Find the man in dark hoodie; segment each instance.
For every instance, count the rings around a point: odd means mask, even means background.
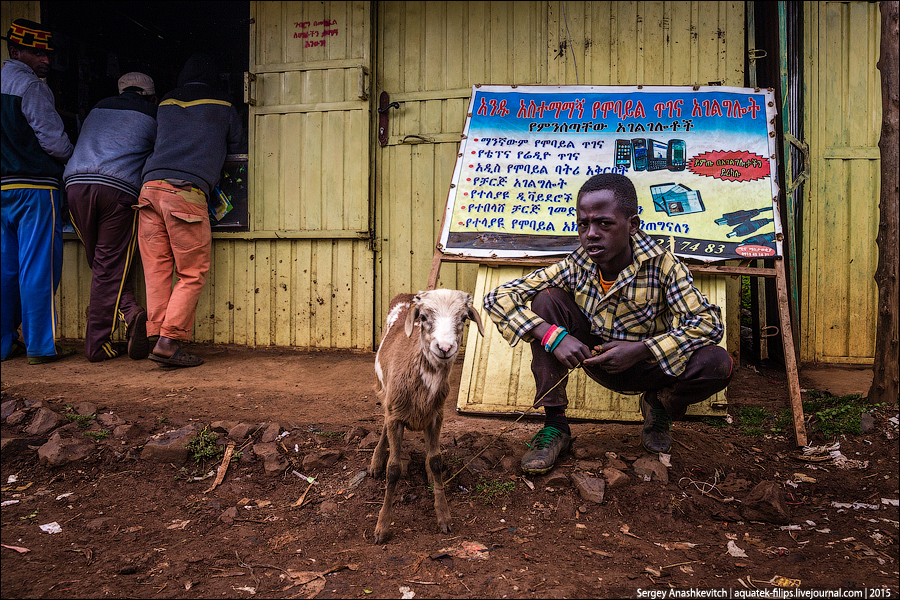
[[[146,329],[147,313],[135,298],[130,272],[137,236],[137,216],[133,209],[141,186],[144,163],[153,149],[156,136],[156,95],[154,81],[146,74],[131,71],[118,80],[119,95],[102,100],[88,115],[81,130],[73,156],[67,164],[64,176],[72,223],[84,245],[87,260],[92,272],[88,319],[85,337],[85,354],[90,362],[99,362],[126,354],[135,360],[147,358],[149,351]],[[111,336],[121,319],[126,325],[126,343],[112,342]]]
[[[143,186],[138,200],[139,220],[139,246],[145,275],[148,317],[146,334],[159,337],[148,357],[166,367],[191,367],[203,364],[203,359],[184,352],[181,343],[190,339],[197,303],[205,283],[211,256],[211,231],[206,201],[218,181],[227,154],[241,152],[243,139],[241,120],[228,95],[214,87],[218,73],[213,58],[196,53],[186,63],[178,79],[178,87],[161,99],[157,114],[157,135],[153,152],[146,162],[143,172]],[[173,267],[178,280],[172,285]]]

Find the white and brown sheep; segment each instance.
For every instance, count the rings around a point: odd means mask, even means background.
[[[428,479],[433,486],[438,525],[442,532],[449,533],[451,517],[443,489],[442,466],[439,441],[445,402],[450,390],[448,378],[459,350],[466,320],[474,320],[480,334],[484,335],[482,322],[469,294],[461,291],[440,289],[410,294],[398,294],[390,303],[385,327],[376,357],[375,368],[379,384],[378,395],[383,404],[385,420],[380,439],[370,463],[369,474],[381,478],[387,466],[387,483],[384,502],[379,515],[374,538],[376,545],[389,539],[392,516],[392,502],[401,472],[401,446],[405,427],[414,431],[424,431],[426,454],[425,462]]]

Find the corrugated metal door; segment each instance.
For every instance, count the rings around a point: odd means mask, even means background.
[[[371,15],[369,2],[254,2],[251,6],[251,72],[255,79],[250,86],[250,232],[241,234],[214,233],[213,268],[198,310],[194,339],[242,344],[334,348],[371,349],[373,337],[371,307],[373,257],[369,242],[369,169],[370,113],[367,97],[371,52]]]
[[[714,82],[739,86],[744,84],[744,2],[499,2],[378,2],[375,94],[386,90],[401,108],[390,110],[387,147],[376,149],[376,333],[380,330],[390,298],[398,292],[425,289],[472,85],[477,84],[679,85]],[[519,385],[516,355],[507,345],[486,340],[467,354],[459,405],[477,410],[512,409],[529,395]],[[477,272],[476,266],[447,264],[443,265],[438,286],[465,289],[480,299],[486,285],[503,283],[496,276],[512,277],[522,269]],[[615,398],[605,397],[590,406],[586,415],[610,418],[610,409],[622,416]],[[478,371],[488,364],[504,365],[503,371],[491,371],[491,389],[485,390],[486,374]],[[703,291],[725,304],[725,294],[716,284]],[[632,413],[637,410],[634,399],[626,401]],[[737,284],[727,278],[725,287]]]
[[[808,202],[804,214],[802,326],[801,359],[808,361],[831,363],[871,363],[874,358],[877,292],[873,277],[877,264],[876,243],[880,186],[880,154],[878,145],[881,123],[881,98],[880,75],[876,68],[880,41],[880,17],[877,3],[863,2],[807,2],[805,6],[806,70],[807,105],[805,127],[811,155],[811,173]]]

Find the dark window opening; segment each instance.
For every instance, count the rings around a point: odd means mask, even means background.
[[[70,139],[75,143],[81,125],[89,112],[100,100],[118,94],[117,83],[120,76],[131,71],[143,72],[153,78],[157,97],[161,98],[175,87],[178,75],[186,60],[195,52],[203,52],[216,57],[221,69],[219,87],[228,92],[242,117],[247,132],[249,108],[243,101],[243,75],[249,68],[250,2],[198,1],[184,2],[56,1],[41,1],[42,23],[53,31],[55,50],[52,59],[52,69],[48,80]],[[235,213],[230,219],[243,221],[226,229],[246,229],[246,194],[243,199],[243,217]]]

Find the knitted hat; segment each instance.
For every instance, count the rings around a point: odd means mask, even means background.
[[[151,96],[155,94],[155,87],[152,78],[145,74],[138,72],[129,72],[119,78],[118,83],[118,90],[120,94],[130,87],[135,87],[141,90],[139,93],[146,96]]]
[[[51,32],[38,23],[25,19],[16,19],[10,27],[5,38],[9,42],[24,48],[51,51],[53,50]]]

